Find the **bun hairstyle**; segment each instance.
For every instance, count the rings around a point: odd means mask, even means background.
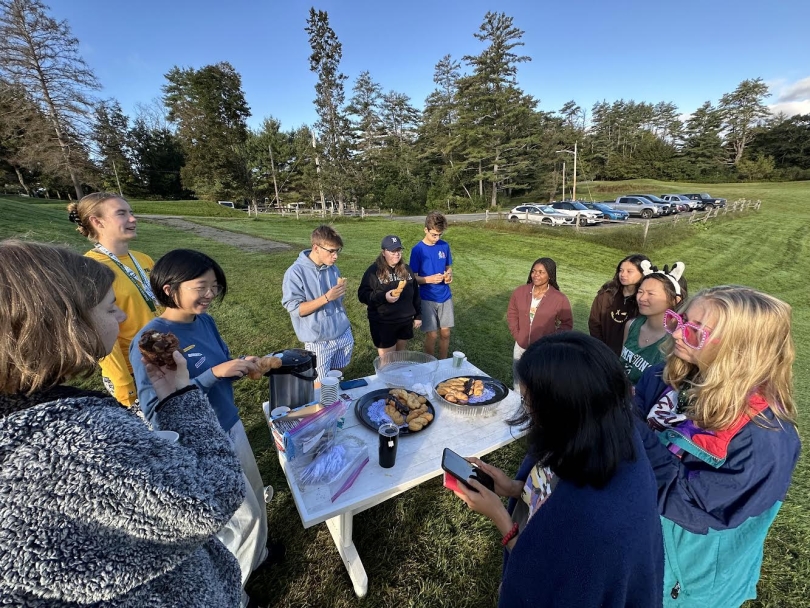
[[[98,240],[98,234],[90,221],[90,217],[102,215],[102,207],[107,200],[114,199],[119,199],[123,200],[120,195],[107,192],[96,192],[88,195],[82,198],[78,203],[74,202],[69,204],[67,207],[69,221],[77,225],[76,230],[83,236],[94,242]]]

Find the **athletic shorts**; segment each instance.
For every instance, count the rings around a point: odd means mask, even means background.
[[[317,366],[318,382],[331,370],[336,369],[341,369],[347,366],[350,362],[353,350],[354,342],[351,327],[344,334],[335,339],[315,342],[304,342],[305,349],[315,353]]]
[[[414,337],[413,328],[413,320],[404,321],[400,323],[385,323],[369,320],[370,330],[373,343],[376,348],[389,348],[396,345],[398,340],[410,340]]]
[[[452,298],[442,303],[438,303],[433,301],[423,300],[421,302],[422,323],[421,328],[424,333],[429,332],[436,331],[441,328],[452,328],[454,325],[454,311],[453,302]]]

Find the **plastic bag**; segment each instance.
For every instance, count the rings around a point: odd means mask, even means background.
[[[345,414],[348,407],[341,399],[306,418],[298,425],[283,434],[283,443],[284,451],[288,460],[292,461],[303,456],[311,458],[334,443],[339,421]]]
[[[369,461],[367,445],[355,437],[349,436],[319,452],[315,459],[302,470],[299,478],[302,485],[323,485],[327,486],[332,503],[344,492],[350,488],[364,467]]]

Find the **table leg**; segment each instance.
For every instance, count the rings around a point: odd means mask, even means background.
[[[347,512],[325,521],[335,543],[353,584],[355,592],[358,597],[364,597],[368,589],[368,578],[352,538],[353,520],[353,512]]]

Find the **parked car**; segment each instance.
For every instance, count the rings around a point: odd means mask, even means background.
[[[662,195],[661,199],[668,201],[673,205],[677,204],[686,205],[688,206],[690,210],[701,209],[703,208],[698,205],[698,201],[692,200],[685,195],[671,194]]]
[[[602,212],[606,219],[617,221],[625,221],[629,218],[629,214],[627,211],[615,209],[605,203],[582,202],[589,209]]]
[[[604,214],[600,211],[589,209],[581,201],[562,201],[558,202],[554,201],[550,206],[564,214],[568,215],[576,220],[577,216],[579,217],[579,226],[592,225],[600,223],[604,220]]]
[[[707,193],[694,193],[681,195],[691,200],[696,201],[699,209],[713,209],[714,207],[718,207],[722,208],[726,206],[726,199],[713,197]]]
[[[654,203],[646,198],[637,196],[622,196],[613,201],[601,201],[605,204],[607,204],[616,209],[627,211],[632,216],[639,216],[646,219],[663,216],[663,207]]]
[[[673,204],[663,199],[651,194],[631,194],[627,196],[635,196],[644,198],[662,207],[663,215],[669,215],[673,213],[678,213],[683,210],[679,208],[677,204]]]
[[[235,208],[235,206],[233,202],[229,201],[218,201],[218,204],[229,208]]]
[[[525,221],[531,223],[537,223],[550,226],[573,225],[574,219],[562,213],[547,205],[535,204],[525,204],[513,208],[509,213],[507,218],[510,222]]]

